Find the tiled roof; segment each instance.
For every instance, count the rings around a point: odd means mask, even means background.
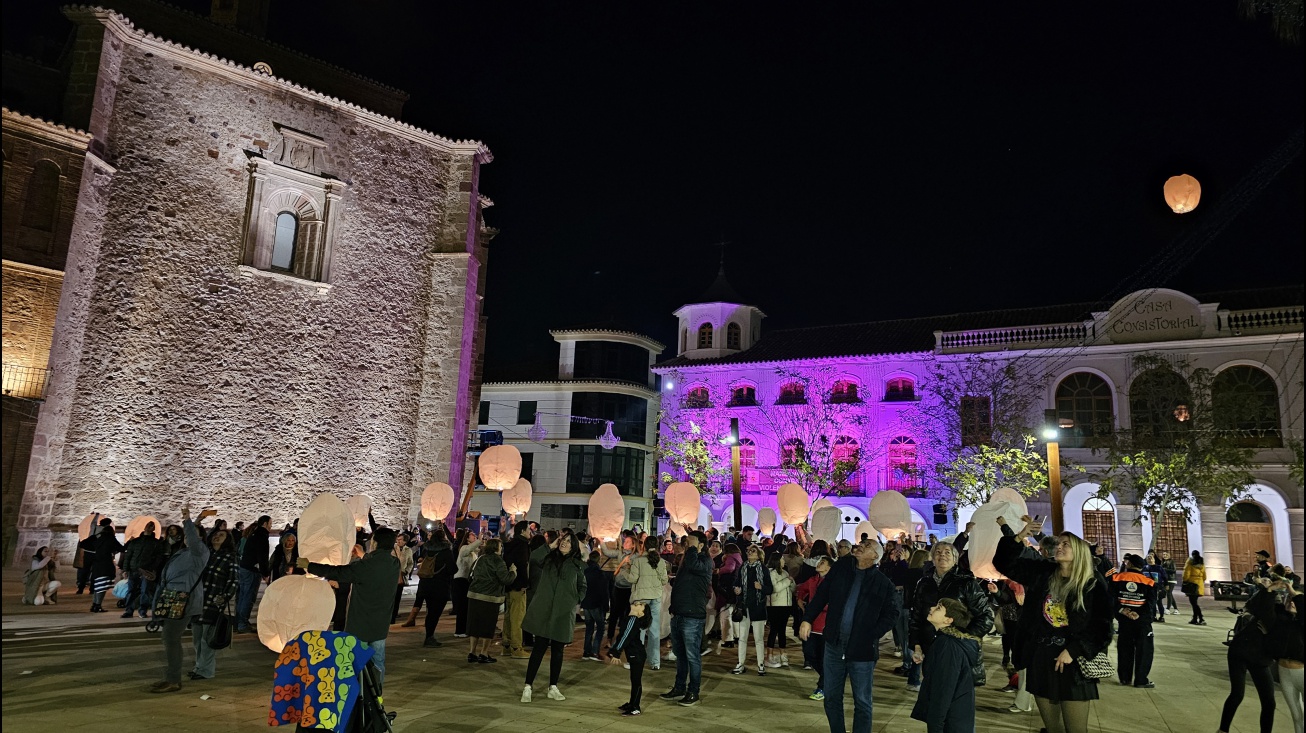
[[[951,314],[905,319],[811,327],[763,332],[762,338],[752,348],[727,356],[704,359],[691,359],[680,356],[660,362],[654,368],[775,362],[814,358],[844,357],[929,352],[935,348],[934,332],[1016,327],[1084,321],[1091,318],[1094,311],[1108,311],[1113,302],[1096,302],[1043,307]],[[1303,300],[1303,285],[1221,292],[1192,296],[1202,303],[1219,303],[1222,309],[1239,310],[1302,304]]]

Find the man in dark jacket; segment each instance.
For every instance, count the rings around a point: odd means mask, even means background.
[[[872,683],[880,638],[892,628],[901,608],[901,598],[892,583],[876,566],[879,556],[879,543],[868,540],[854,545],[849,557],[841,559],[818,586],[811,602],[807,604],[799,631],[799,638],[806,642],[811,633],[812,623],[822,611],[826,611],[824,668],[825,682],[824,708],[832,733],[846,732],[843,694],[846,680],[851,678],[854,702],[853,733],[870,733],[872,722]]]
[[[237,632],[243,633],[255,631],[250,624],[250,618],[258,592],[260,580],[266,582],[270,576],[270,558],[269,535],[271,516],[262,515],[256,525],[245,539],[238,569],[237,618]]]
[[[530,565],[530,540],[531,536],[528,522],[523,520],[515,524],[513,538],[504,546],[504,560],[506,564],[517,568],[517,576],[508,584],[503,619],[503,643],[505,652],[510,658],[527,659],[531,656],[525,651],[522,630],[522,623],[526,613],[528,588],[530,587],[529,569]]]
[[[1154,635],[1152,624],[1157,608],[1155,580],[1141,573],[1145,560],[1135,554],[1125,554],[1125,571],[1113,575],[1107,584],[1115,607],[1119,631],[1117,651],[1117,664],[1122,684],[1145,688],[1155,688],[1149,677],[1154,651],[1153,645]]]
[[[970,612],[971,620],[967,626],[957,630],[977,638],[983,638],[993,627],[994,613],[985,590],[972,575],[956,566],[959,558],[955,547],[949,543],[936,543],[932,551],[934,566],[917,584],[913,600],[909,634],[914,661],[919,663],[927,654],[934,637],[934,630],[927,620],[930,610],[943,598],[953,598],[962,602]]]
[[[350,583],[352,587],[344,630],[370,645],[376,651],[372,661],[378,669],[378,685],[382,684],[385,671],[385,646],[393,605],[393,589],[398,584],[400,571],[399,560],[392,554],[398,533],[386,527],[378,527],[373,534],[374,549],[357,562],[342,566],[313,563],[301,557],[297,565],[312,574],[331,580]]]
[[[121,618],[131,618],[138,608],[140,617],[146,619],[154,593],[154,582],[162,565],[163,553],[161,542],[155,535],[155,525],[150,521],[138,537],[128,539],[120,560],[120,568],[128,574],[128,595],[124,605],[125,611]]]
[[[665,700],[678,700],[679,704],[686,707],[697,705],[700,701],[702,641],[707,613],[706,609],[713,571],[713,562],[706,552],[706,538],[703,532],[694,531],[685,537],[686,549],[672,588],[670,601],[672,649],[676,657],[676,678],[673,688],[659,697]]]

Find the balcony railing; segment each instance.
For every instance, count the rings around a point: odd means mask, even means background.
[[[3,394],[6,396],[34,400],[44,400],[51,370],[47,368],[35,367],[12,363],[3,363]]]
[[[1275,333],[1301,329],[1303,324],[1303,309],[1299,307],[1258,309],[1233,311],[1223,314],[1223,326],[1235,335],[1261,333]]]
[[[982,329],[948,332],[937,332],[937,348],[943,352],[981,351],[1016,346],[1062,346],[1085,342],[1089,336],[1089,330],[1083,322],[1074,322],[1010,328]]]

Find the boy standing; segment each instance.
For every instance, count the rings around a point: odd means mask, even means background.
[[[925,677],[916,703],[911,714],[912,718],[926,722],[928,733],[972,733],[975,729],[975,701],[973,669],[979,661],[979,640],[959,630],[968,626],[971,621],[971,614],[965,605],[956,599],[944,598],[928,612],[927,619],[937,633],[930,651],[928,673]]]

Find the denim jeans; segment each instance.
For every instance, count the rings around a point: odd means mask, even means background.
[[[217,650],[213,649],[211,644],[216,628],[214,624],[193,623],[191,628],[196,659],[193,671],[204,678],[211,678],[215,676],[216,670],[216,660]]]
[[[237,628],[247,628],[250,624],[250,620],[261,579],[257,572],[241,567],[238,571],[237,618]]]
[[[128,577],[128,595],[124,605],[125,609],[129,614],[139,609],[143,618],[151,608],[154,594],[153,582],[144,578],[139,571],[134,571]]]
[[[650,668],[660,668],[660,642],[661,626],[660,611],[662,598],[646,600],[646,613],[650,618],[650,625],[648,630],[642,633],[646,650],[647,662]]]
[[[874,661],[851,661],[844,659],[844,645],[826,638],[824,661],[825,693],[824,707],[831,733],[846,733],[843,699],[845,680],[851,680],[854,702],[854,716],[852,733],[870,733],[872,722],[872,693]]]
[[[383,684],[385,673],[385,655],[386,639],[376,641],[368,642],[369,646],[371,646],[375,653],[371,661],[377,669],[377,686],[383,689]]]
[[[909,625],[911,609],[904,604],[900,611],[899,616],[892,630],[892,636],[894,645],[904,652],[904,658],[909,654]]]
[[[701,656],[701,648],[705,619],[696,619],[673,615],[671,625],[671,639],[672,649],[676,657],[676,677],[673,689],[696,695],[700,692],[702,663]]]
[[[595,657],[599,656],[600,646],[605,634],[607,610],[600,608],[584,609],[583,614],[585,621],[585,631],[583,655]]]

